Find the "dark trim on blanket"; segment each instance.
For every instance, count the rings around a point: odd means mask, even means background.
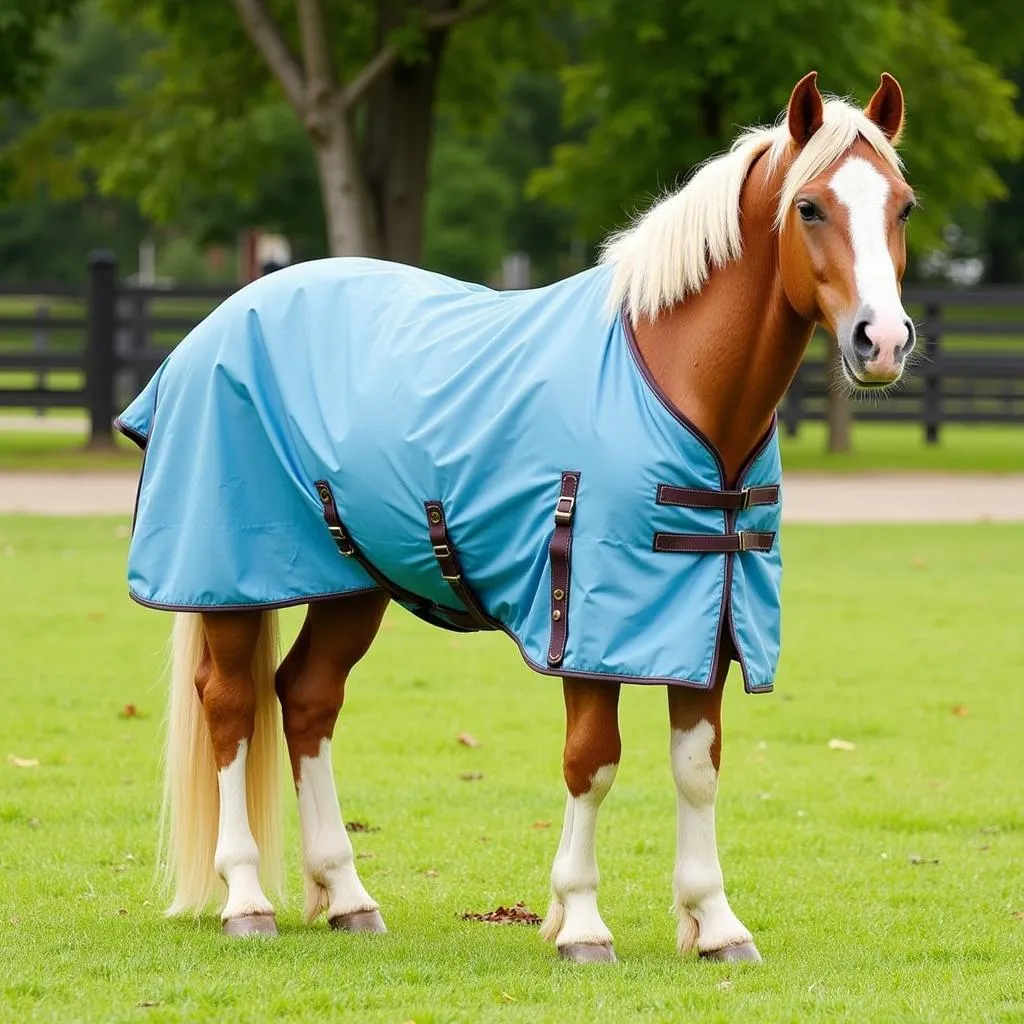
[[[144,452],[149,439],[145,435],[126,424],[119,415],[113,421],[111,426],[134,443]]]

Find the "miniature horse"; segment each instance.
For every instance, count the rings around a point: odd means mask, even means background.
[[[881,388],[897,380],[916,338],[899,296],[905,264],[904,226],[915,203],[894,149],[903,121],[903,92],[888,74],[863,112],[840,100],[822,101],[813,72],[797,83],[779,127],[752,130],[605,247],[603,261],[612,268],[610,304],[627,316],[646,375],[671,407],[681,410],[716,450],[725,488],[739,485],[742,469],[773,423],[774,411],[797,370],[815,324],[825,325],[839,341],[843,373],[854,388]],[[221,879],[228,890],[221,917],[227,935],[275,934],[274,910],[258,879],[273,888],[279,861],[276,706],[279,701],[299,807],[309,920],[323,910],[335,930],[381,932],[385,926],[377,904],[360,881],[335,792],[330,743],[349,673],[372,644],[390,599],[386,592],[365,589],[355,595],[309,603],[302,630],[279,668],[275,664],[277,612],[256,607],[178,614],[174,631],[165,810],[169,871],[177,890],[172,912],[204,909]],[[668,687],[671,762],[677,791],[678,835],[674,887],[679,949],[724,961],[760,960],[752,936],[729,906],[717,853],[714,812],[721,752],[721,701],[729,662],[736,656],[733,632],[721,628],[708,688]],[[598,910],[595,841],[598,811],[615,778],[622,748],[616,716],[620,684],[562,672],[566,719],[564,776],[569,798],[551,877],[552,901],[541,932],[565,958],[578,963],[614,960],[612,937]]]

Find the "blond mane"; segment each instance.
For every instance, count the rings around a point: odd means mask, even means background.
[[[610,237],[602,246],[601,262],[614,268],[608,302],[609,309],[617,311],[624,303],[632,324],[643,318],[653,319],[662,311],[700,291],[712,270],[741,256],[740,194],[754,160],[767,150],[772,170],[789,151],[790,138],[784,116],[776,126],[751,128],[738,137],[729,151],[701,165],[685,185],[656,203],[625,230]],[[823,124],[794,159],[780,189],[775,224],[779,229],[799,190],[844,154],[860,135],[901,178],[903,161],[880,129],[856,106],[834,96],[825,102]]]

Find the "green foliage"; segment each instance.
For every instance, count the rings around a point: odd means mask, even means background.
[[[66,15],[75,7],[78,0],[0,0],[0,96],[25,98],[39,88],[43,81],[52,56],[46,45],[48,30],[62,17]]]
[[[993,162],[1019,156],[1024,139],[1024,123],[1012,108],[1016,89],[975,49],[942,0],[769,0],[756,4],[726,0],[603,0],[586,5],[588,16],[583,61],[564,70],[566,122],[587,129],[586,138],[559,146],[552,165],[534,174],[530,192],[552,199],[575,213],[579,226],[590,238],[601,237],[660,190],[677,184],[703,159],[728,145],[740,126],[771,121],[784,106],[793,83],[808,69],[818,67],[824,90],[867,98],[877,85],[880,70],[891,70],[903,83],[908,107],[905,153],[911,178],[925,200],[911,235],[912,245],[934,244],[951,211],[962,202],[979,205],[1004,193]],[[986,31],[981,17],[970,22],[977,39]]]
[[[451,135],[442,134],[435,145],[431,169],[432,186],[430,190],[426,215],[426,242],[424,266],[463,279],[485,282],[491,280],[499,269],[507,248],[506,224],[515,198],[512,183],[499,169],[490,165],[483,150]]]

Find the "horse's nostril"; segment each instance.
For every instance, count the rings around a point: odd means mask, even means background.
[[[908,319],[904,321],[907,332],[907,340],[900,348],[900,355],[905,358],[914,348],[916,341],[916,332],[912,321]]]
[[[865,363],[869,363],[877,351],[877,347],[867,334],[868,325],[867,321],[860,321],[856,326],[853,333],[852,342],[854,351],[859,358]]]

